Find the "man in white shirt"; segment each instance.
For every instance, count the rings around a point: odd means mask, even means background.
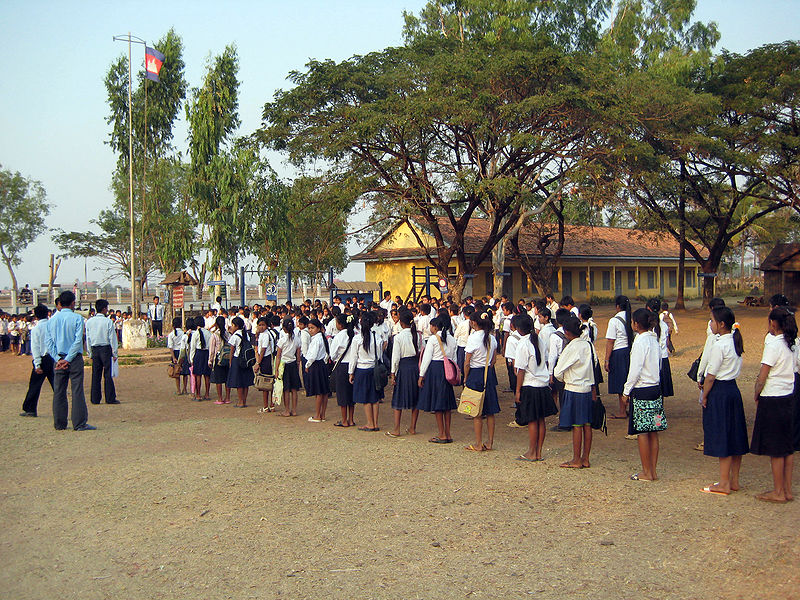
[[[383,295],[383,299],[379,302],[380,307],[387,311],[387,315],[391,310],[393,303],[391,297],[391,291],[385,291]]]
[[[161,339],[163,335],[164,306],[160,304],[160,300],[159,296],[154,296],[152,305],[148,309],[148,316],[150,320],[152,329],[152,333],[157,339]]]
[[[46,378],[53,388],[54,362],[47,352],[48,345],[47,341],[48,329],[48,310],[46,306],[40,304],[34,308],[34,314],[38,321],[36,325],[31,331],[31,347],[33,367],[30,378],[29,385],[20,416],[29,417],[36,417],[41,388]]]
[[[100,404],[102,399],[101,386],[101,376],[104,380],[104,391],[107,404],[121,404],[116,398],[115,386],[111,372],[112,365],[117,359],[118,342],[113,322],[107,317],[108,309],[108,300],[100,299],[95,302],[96,314],[86,322],[86,343],[88,351],[88,355],[92,360],[92,380],[90,400],[92,404]]]

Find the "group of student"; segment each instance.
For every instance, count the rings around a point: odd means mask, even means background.
[[[10,314],[0,311],[0,352],[10,352],[15,355],[30,355],[31,351],[30,332],[36,325],[37,320],[32,313],[24,314]]]

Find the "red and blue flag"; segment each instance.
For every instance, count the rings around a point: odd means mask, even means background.
[[[159,73],[163,64],[165,57],[162,53],[155,49],[149,47],[145,47],[145,55],[146,77],[149,79],[157,82],[160,81],[159,77]]]

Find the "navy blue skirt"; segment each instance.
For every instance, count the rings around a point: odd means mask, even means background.
[[[231,361],[228,373],[227,386],[230,388],[247,388],[253,385],[254,381],[254,374],[252,369],[242,368],[239,365],[239,357],[231,355]]]
[[[210,382],[214,384],[226,384],[228,379],[229,371],[229,367],[225,366],[215,365],[212,370]]]
[[[181,370],[180,375],[185,376],[190,375],[190,367],[188,359],[184,359],[184,360],[181,364]],[[180,354],[180,350],[173,350],[173,355],[175,362],[177,362]]]
[[[418,380],[419,376],[418,359],[412,356],[400,359],[397,373],[395,375],[395,382],[391,404],[392,408],[399,410],[416,409],[418,404],[419,394]]]
[[[282,378],[284,391],[298,390],[302,387],[296,361],[284,363],[284,370]]]
[[[348,371],[349,365],[347,362],[340,362],[336,368],[334,374],[337,405],[341,407],[354,406],[353,395],[353,385],[349,380],[349,375]]]
[[[794,402],[794,423],[793,440],[795,452],[800,452],[800,374],[795,373]]]
[[[273,375],[273,355],[271,354],[269,355],[265,355],[263,356],[259,366],[260,372],[263,375]]]
[[[374,368],[370,368],[364,369],[356,368],[354,373],[353,394],[353,402],[359,404],[373,404],[379,402],[379,398],[375,388],[374,373]]]
[[[323,361],[315,360],[305,375],[305,388],[307,397],[330,394],[330,389],[327,366]]]
[[[465,347],[458,346],[457,349],[456,362],[458,367],[461,374],[461,382],[463,386],[463,378],[465,359]]]
[[[486,391],[484,398],[482,416],[487,416],[496,414],[500,412],[499,400],[497,393],[497,379],[494,366],[490,366],[486,378]],[[478,391],[483,391],[484,385],[484,376],[485,368],[471,367],[468,375],[465,381],[465,387]]]
[[[757,405],[750,450],[753,454],[781,458],[794,453],[794,393],[786,396],[776,397],[760,396]]]
[[[716,457],[740,456],[749,453],[747,426],[742,398],[739,389],[735,380],[722,381],[716,379],[707,399],[707,406],[703,409],[702,418],[704,433],[704,455]]]
[[[609,361],[608,390],[608,394],[622,394],[624,386],[627,379],[630,363],[630,348],[626,347],[612,351]]]
[[[559,422],[559,426],[563,428],[568,428],[590,424],[592,420],[592,392],[581,393],[565,390],[562,397]]]
[[[423,386],[420,390],[419,395],[418,408],[423,411],[430,412],[439,412],[455,410],[457,406],[452,385],[446,381],[444,373],[444,365],[443,361],[432,361],[429,366],[423,382]]]
[[[211,374],[211,369],[208,364],[209,356],[209,349],[196,349],[192,363],[192,371],[195,376],[201,375],[210,376]]]
[[[669,360],[667,357],[661,358],[660,377],[660,381],[662,396],[663,398],[674,396],[674,389]]]
[[[558,410],[553,399],[551,388],[547,386],[542,387],[522,386],[520,396],[520,402],[517,406],[515,416],[515,420],[518,425],[526,425],[530,423],[534,423],[549,416],[557,414]]]

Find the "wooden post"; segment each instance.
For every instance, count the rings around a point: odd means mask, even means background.
[[[636,296],[638,296],[641,285],[640,278],[640,270],[638,265],[636,266],[635,285],[635,292]]]

